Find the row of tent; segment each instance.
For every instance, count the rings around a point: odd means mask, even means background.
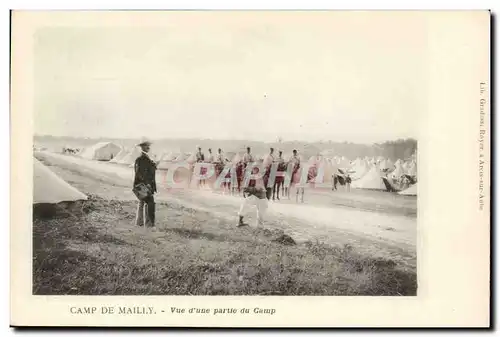
[[[382,190],[396,190],[394,187],[394,181],[398,179],[398,178],[390,173],[384,173],[381,169],[374,164],[367,172],[357,179],[353,179],[351,186],[353,188],[361,189]],[[400,191],[397,193],[404,195],[417,195],[417,183],[415,183]]]
[[[351,163],[351,167],[346,171],[350,176],[352,180],[351,188],[396,191],[400,190],[396,186],[407,187],[398,193],[404,195],[417,195],[417,163],[415,159],[408,161],[403,161],[399,159],[394,163],[389,159],[381,158],[368,158],[362,159],[358,158]]]
[[[343,169],[352,169],[358,172],[362,172],[372,165],[376,165],[382,170],[395,170],[399,174],[405,174],[416,175],[416,158],[409,161],[403,161],[399,158],[394,164],[390,159],[386,159],[382,157],[374,157],[357,158],[353,161],[349,161],[346,157],[320,155],[312,156],[306,159],[302,154],[298,154],[302,162],[306,161],[310,164],[326,163],[328,165]],[[109,161],[124,164],[131,164],[140,153],[140,150],[136,147],[129,149],[124,148],[112,142],[100,142],[85,149],[81,152],[80,156],[87,159],[94,160]],[[154,155],[159,162],[177,162],[182,161],[195,162],[195,154],[183,152],[167,152],[169,151]],[[241,160],[245,151],[224,152],[225,160],[235,163]],[[254,157],[258,160],[264,161],[269,156],[266,154],[254,154]],[[284,156],[285,162],[289,159],[290,155]]]
[[[318,155],[307,158],[300,154],[301,162],[306,162],[310,165],[322,166],[324,170],[323,175],[327,181],[331,179],[332,175],[340,171],[350,175],[352,182],[351,186],[355,188],[381,190],[387,190],[387,182],[392,183],[398,181],[406,175],[412,177],[415,182],[417,175],[417,163],[416,158],[406,161],[399,159],[393,163],[391,159],[387,159],[382,157],[373,157],[357,158],[351,162],[347,157],[339,156],[332,156]],[[101,160],[131,166],[140,154],[140,149],[136,147],[129,149],[123,148],[111,142],[101,142],[87,148],[79,155],[84,158],[92,160]],[[191,164],[195,162],[195,153],[177,152],[165,152],[161,154],[153,155],[160,163],[159,168],[167,168],[172,163],[185,161]],[[227,161],[235,163],[241,160],[245,151],[232,151],[223,153]],[[267,162],[270,156],[259,154],[254,156],[257,160]],[[416,193],[416,183],[410,187],[406,193]],[[285,161],[290,157],[284,157]]]

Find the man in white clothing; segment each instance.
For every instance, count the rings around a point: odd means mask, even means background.
[[[264,217],[268,207],[268,199],[266,195],[266,190],[263,183],[261,178],[255,178],[249,180],[248,186],[244,188],[243,194],[244,198],[243,199],[238,213],[239,217],[238,227],[249,225],[244,222],[244,218],[249,212],[251,208],[256,207],[256,227],[263,226]],[[255,176],[258,172],[258,167],[254,167],[253,172],[252,172]]]

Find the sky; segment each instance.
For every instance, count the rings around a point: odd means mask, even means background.
[[[39,29],[34,36],[35,82],[35,133],[40,135],[127,138],[200,138],[275,141],[278,136],[285,140],[323,141],[327,140],[367,143],[410,137],[417,138],[418,116],[426,107],[426,40],[425,21],[415,14],[407,15],[378,12],[330,13],[264,12],[248,13],[226,12],[168,12],[150,24],[50,26]]]

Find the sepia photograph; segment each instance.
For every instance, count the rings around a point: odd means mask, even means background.
[[[178,20],[165,27],[108,27],[102,28],[42,27],[34,35],[34,95],[33,294],[50,295],[390,295],[411,296],[417,293],[416,260],[418,157],[417,129],[426,83],[419,47],[425,37],[422,31],[403,32],[393,28],[403,21],[395,15],[392,24],[374,36],[369,28],[388,18],[369,15],[365,20],[339,25],[328,16],[319,14],[313,24],[300,27],[285,13],[268,21],[265,13],[231,26],[207,13],[200,24]],[[237,22],[238,13],[218,14]]]
[[[489,324],[490,91],[489,64],[490,13],[486,11],[413,11],[185,10],[121,11],[12,11],[11,172],[11,324],[37,326],[274,327],[337,327],[484,326]]]

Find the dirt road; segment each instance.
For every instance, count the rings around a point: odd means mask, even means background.
[[[402,268],[416,269],[416,198],[399,196],[391,193],[366,191],[339,192],[307,190],[304,204],[296,204],[294,200],[285,200],[270,203],[265,227],[281,229],[298,241],[317,241],[337,245],[349,245],[362,254],[392,259]],[[133,173],[131,168],[111,163],[90,161],[75,157],[39,151],[36,156],[67,181],[85,193],[92,193],[109,199],[134,200],[135,198],[130,189]],[[224,195],[207,190],[172,189],[166,190],[161,188],[156,198],[158,202],[175,203],[210,212],[215,217],[226,223],[236,222],[238,208],[241,201],[240,197]]]

